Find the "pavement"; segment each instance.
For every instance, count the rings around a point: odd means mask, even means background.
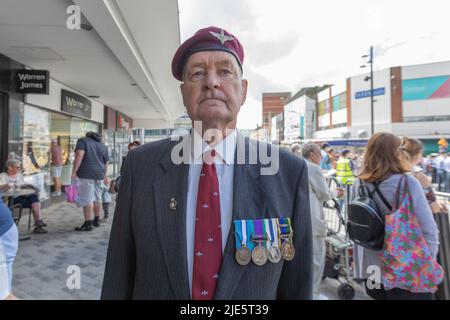
[[[78,209],[74,204],[70,204],[59,198],[51,206],[42,210],[43,218],[48,224],[48,233],[44,235],[31,234],[31,239],[26,241],[20,241],[18,254],[15,260],[13,275],[13,292],[18,298],[28,300],[96,300],[100,298],[105,263],[112,218],[111,213],[108,221],[102,221],[101,226],[90,232],[75,232],[74,228],[83,223],[82,209]],[[340,283],[333,279],[325,279],[322,284],[322,293],[331,300],[339,300],[337,289]],[[360,285],[356,284],[356,300],[368,299]],[[21,235],[26,235],[28,218],[26,215],[21,221],[19,227]],[[113,196],[110,212],[113,213],[115,201]]]

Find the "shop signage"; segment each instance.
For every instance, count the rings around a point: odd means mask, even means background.
[[[79,116],[91,119],[91,101],[84,97],[73,92],[62,89],[61,94],[61,110],[68,113]]]
[[[371,90],[365,90],[367,91],[363,91],[357,92],[355,94],[355,99],[359,99],[366,98],[371,96]],[[385,95],[385,88],[383,87],[381,88],[373,89],[373,96]]]
[[[130,127],[130,123],[129,119],[124,116],[120,114],[118,116],[118,126],[117,124],[118,129],[127,129],[127,131]]]
[[[49,70],[17,70],[15,76],[16,92],[24,94],[49,94]]]

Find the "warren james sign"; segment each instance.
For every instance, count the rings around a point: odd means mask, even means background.
[[[49,72],[46,70],[16,70],[15,78],[16,90],[17,93],[28,94],[49,94]]]
[[[61,110],[68,113],[79,116],[91,119],[91,101],[84,97],[73,92],[62,89],[61,94]]]

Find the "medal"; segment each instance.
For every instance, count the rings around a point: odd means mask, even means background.
[[[282,241],[281,254],[283,258],[287,261],[292,261],[295,255],[295,248],[292,241],[293,233],[290,220],[289,218],[285,219],[284,218],[280,218],[280,232]]]
[[[258,242],[258,246],[255,247],[252,252],[251,256],[252,260],[256,265],[261,266],[265,264],[267,262],[268,258],[268,253],[266,248],[261,245],[262,240],[259,240]]]
[[[264,228],[263,221],[261,220],[255,220],[253,222],[255,234],[252,238],[251,240],[258,243],[258,245],[253,249],[252,254],[252,260],[256,265],[261,266],[265,264],[267,262],[268,258],[268,252],[266,248],[261,245],[263,240],[267,240],[267,238],[264,234]]]
[[[251,260],[251,252],[249,248],[247,246],[247,234],[246,223],[245,219],[240,221],[235,221],[235,224],[237,232],[236,238],[236,243],[241,243],[241,247],[237,249],[236,254],[235,252],[235,257],[238,264],[244,266],[248,264]],[[240,234],[242,237],[242,241],[240,241],[239,236]]]
[[[237,250],[235,255],[237,263],[243,266],[247,265],[251,260],[252,258],[252,252],[251,254],[249,247],[248,249],[244,243],[242,243],[242,246]]]
[[[285,239],[283,245],[282,243],[281,253],[283,257],[286,261],[292,261],[295,255],[295,250],[294,246],[290,237],[289,237]]]
[[[269,239],[267,242],[268,258],[271,263],[278,263],[281,259],[281,252],[278,245],[278,233],[277,220],[275,219],[265,219],[264,221],[267,232],[266,233]]]
[[[282,255],[280,250],[278,246],[275,246],[271,245],[268,251],[269,255],[268,256],[269,261],[273,263],[277,263],[280,262]]]

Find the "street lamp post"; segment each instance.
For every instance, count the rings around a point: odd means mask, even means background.
[[[366,62],[370,64],[370,77],[366,76],[364,80],[366,81],[370,80],[370,84],[371,90],[370,88],[371,108],[371,135],[375,134],[374,133],[374,90],[373,69],[373,46],[370,47],[370,52],[369,56],[366,55],[362,56],[362,58],[368,58],[368,56],[370,61]],[[360,67],[365,69],[366,65],[365,65],[364,65]]]

